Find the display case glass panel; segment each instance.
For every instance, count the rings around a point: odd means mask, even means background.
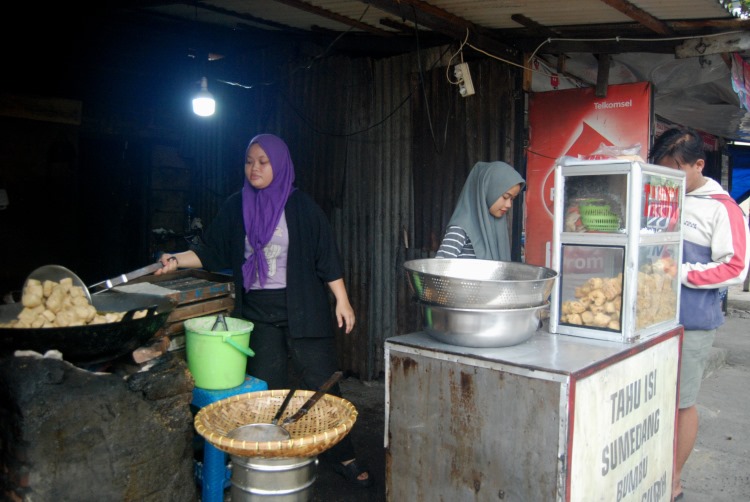
[[[565,186],[565,219],[563,231],[568,232],[605,233],[623,233],[627,224],[626,217],[627,173],[606,175],[578,176],[567,178]]]
[[[678,317],[678,290],[680,286],[679,271],[679,243],[658,245],[640,245],[636,295],[635,328],[638,330],[667,321],[676,321]]]
[[[619,332],[622,324],[621,319],[625,246],[570,245],[565,243],[562,247],[563,265],[564,269],[561,275],[560,292],[561,303],[560,308],[560,323],[576,327]]]
[[[641,200],[641,216],[640,233],[679,232],[680,215],[683,185],[682,180],[643,172],[642,178],[643,182],[643,196]]]

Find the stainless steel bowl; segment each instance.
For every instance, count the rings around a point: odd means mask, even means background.
[[[552,269],[523,263],[473,259],[444,259],[431,258],[406,261],[404,265],[412,292],[420,301],[436,305],[456,308],[481,309],[513,309],[531,307],[544,305],[548,301],[558,273]]]
[[[434,338],[444,343],[461,346],[486,348],[511,346],[523,343],[533,336],[540,326],[541,316],[541,311],[548,307],[548,303],[544,305],[519,309],[464,309],[422,304],[425,331]]]

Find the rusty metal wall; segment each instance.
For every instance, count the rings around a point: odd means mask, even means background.
[[[296,68],[274,89],[255,89],[244,98],[245,115],[242,127],[226,127],[224,141],[216,142],[215,155],[232,143],[236,149],[258,131],[278,134],[289,144],[299,187],[312,195],[330,218],[344,263],[346,284],[358,322],[352,334],[337,336],[341,367],[368,381],[384,373],[384,343],[387,338],[420,329],[417,305],[412,301],[402,264],[406,260],[431,256],[436,248],[466,174],[476,160],[513,160],[521,157],[521,142],[516,138],[518,97],[521,93],[517,69],[488,58],[471,64],[477,95],[461,99],[457,88],[446,83],[446,65],[456,47],[439,47],[383,60],[333,58],[321,59],[303,69]],[[424,158],[430,128],[450,131],[450,140],[427,163]],[[219,175],[204,174],[202,183],[222,185],[218,178],[235,176],[209,160],[202,169],[219,169]],[[415,207],[415,189],[436,200],[430,210]],[[432,236],[427,244],[415,241],[418,227]],[[441,177],[429,167],[439,164],[451,176]],[[432,122],[423,111],[434,108]],[[213,200],[206,200],[206,214]],[[415,188],[414,179],[423,180]]]
[[[561,398],[565,386],[537,369],[528,372],[490,359],[477,363],[479,358],[437,350],[389,343],[387,350],[389,375],[386,381],[386,480],[389,499],[396,501],[556,501],[560,443],[568,437],[561,434]]]

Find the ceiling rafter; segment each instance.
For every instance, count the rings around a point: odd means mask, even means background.
[[[555,37],[560,36],[560,32],[539,23],[522,14],[511,14],[511,19],[516,22],[529,29],[532,33],[541,37]]]
[[[474,24],[464,18],[452,14],[421,0],[361,0],[393,15],[412,22],[418,27],[426,27],[436,32],[444,34],[457,40],[464,40],[468,37],[471,44],[497,56],[503,56],[520,63],[521,55],[518,49],[501,41],[494,36],[491,31]]]
[[[399,31],[406,34],[411,34],[415,29],[409,25],[405,23],[400,23],[391,19],[387,18],[380,18],[379,23],[385,26]]]
[[[626,0],[599,0],[602,2],[626,15],[635,21],[655,32],[662,35],[675,35],[674,31],[665,23]]]
[[[745,30],[750,30],[750,19],[741,19],[719,19],[697,20],[671,21],[667,24],[675,30],[680,31],[697,30],[697,31],[709,29],[718,30],[730,30],[734,31]]]
[[[237,12],[232,10],[226,9],[210,4],[203,2],[181,2],[187,5],[193,5],[202,9],[237,18],[246,21],[285,31],[301,33],[306,33],[306,30],[297,29],[290,26],[279,23],[254,16]]]
[[[303,13],[307,18],[311,15],[335,21],[347,27],[353,27],[361,31],[360,40],[366,40],[366,36],[389,37],[396,42],[392,47],[411,47],[404,37],[413,37],[417,27],[422,35],[434,35],[431,43],[440,43],[441,37],[445,37],[445,42],[467,40],[471,46],[493,55],[521,63],[521,53],[534,51],[537,47],[555,54],[570,52],[614,53],[625,52],[641,52],[668,53],[674,50],[679,41],[665,42],[657,37],[699,37],[726,31],[750,31],[750,21],[734,17],[662,21],[628,0],[595,0],[625,14],[631,21],[612,23],[577,25],[541,25],[526,10],[520,9],[510,17],[519,27],[493,29],[477,24],[435,5],[432,0],[320,0],[319,7],[306,0],[274,0]],[[237,24],[232,28],[243,27],[243,22],[293,33],[334,35],[344,30],[323,29],[311,22],[309,29],[295,28],[275,17],[261,18],[262,14],[246,11],[243,3],[237,4],[232,0],[180,0],[106,0],[106,5],[130,9],[146,9],[168,5],[180,5],[213,11],[229,19],[236,18]],[[380,17],[377,23],[359,21],[340,13],[344,4],[351,13],[351,6],[357,4],[370,6],[390,17]],[[152,16],[164,16],[173,19],[169,13],[152,12]],[[558,39],[577,39],[567,42]],[[231,10],[220,6],[229,5]]]
[[[274,0],[294,8],[336,21],[349,26],[360,29],[379,36],[393,36],[393,33],[347,17],[299,0]]]

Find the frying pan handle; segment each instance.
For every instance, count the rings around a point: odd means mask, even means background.
[[[232,335],[223,335],[223,341],[249,357],[254,357],[255,355],[254,351],[248,347],[248,348],[243,347],[232,340]]]

